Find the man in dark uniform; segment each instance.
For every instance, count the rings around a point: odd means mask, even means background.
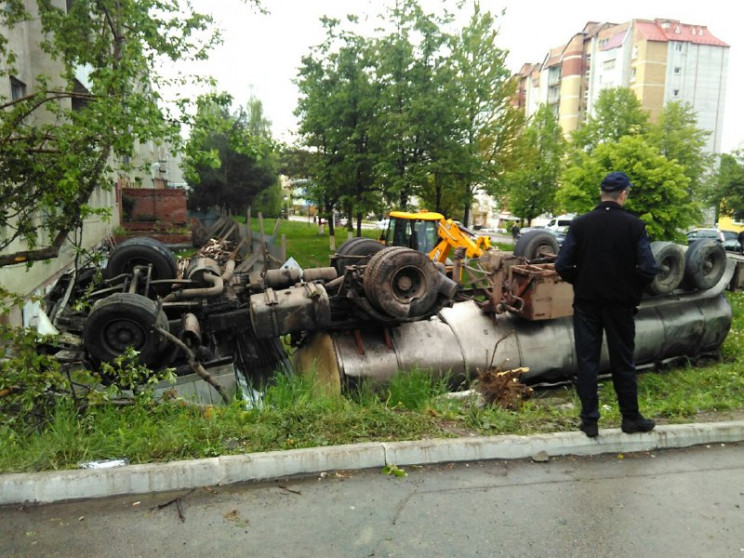
[[[611,172],[601,182],[600,203],[594,210],[573,219],[555,264],[556,270],[562,278],[573,285],[574,294],[573,315],[575,346],[578,362],[578,372],[575,382],[581,405],[581,429],[589,437],[597,437],[599,415],[598,378],[603,330],[606,334],[613,382],[622,416],[622,430],[627,433],[648,432],[654,428],[655,422],[642,416],[638,407],[636,374],[634,360],[635,315],[644,289],[653,279],[659,269],[651,251],[644,223],[623,208],[632,185],[627,175],[621,172]]]

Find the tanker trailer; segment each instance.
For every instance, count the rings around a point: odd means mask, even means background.
[[[312,373],[337,391],[347,380],[364,379],[385,382],[399,371],[422,369],[438,375],[449,374],[455,381],[473,378],[479,369],[524,367],[530,369],[522,377],[527,384],[567,382],[577,372],[570,304],[571,286],[559,279],[551,265],[512,265],[507,256],[506,265],[487,270],[495,285],[502,281],[505,289],[492,288],[492,302],[486,304],[470,300],[455,303],[425,320],[403,323],[388,327],[376,325],[350,330],[316,331],[309,336],[294,355],[294,369],[300,373]],[[635,360],[640,369],[682,357],[694,357],[717,352],[731,326],[732,312],[723,292],[731,280],[736,264],[715,247],[701,245],[692,251],[658,242],[653,248],[663,271],[655,282],[656,290],[644,297],[636,316]],[[605,342],[601,359],[601,372],[609,373],[609,358]]]

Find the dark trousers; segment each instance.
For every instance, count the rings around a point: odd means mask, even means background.
[[[573,320],[574,326],[575,346],[578,362],[578,372],[574,382],[582,405],[581,417],[585,422],[597,421],[599,417],[598,380],[603,331],[606,333],[613,383],[617,396],[620,411],[624,417],[635,418],[639,415],[637,396],[637,385],[635,367],[633,358],[635,333],[634,308],[607,305],[600,303],[575,302]]]

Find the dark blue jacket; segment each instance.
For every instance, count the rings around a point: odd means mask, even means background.
[[[660,270],[652,254],[644,223],[615,202],[603,201],[593,210],[573,220],[555,263],[556,270],[562,278],[573,285],[575,302],[599,302],[637,307],[640,302],[643,290]]]

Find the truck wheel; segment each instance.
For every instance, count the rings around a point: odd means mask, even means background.
[[[694,242],[688,247],[685,257],[685,274],[684,278],[685,284],[689,285],[700,290],[706,290],[716,285],[723,275],[726,267],[726,253],[721,243],[713,239],[702,239]]]
[[[333,260],[332,265],[337,271],[339,276],[342,276],[345,270],[348,265],[363,264],[367,263],[368,259],[360,256],[371,256],[384,248],[384,245],[371,238],[359,237],[355,237],[344,242],[339,248],[337,252],[337,257]],[[344,256],[355,256],[349,258]]]
[[[528,260],[532,260],[551,255],[557,255],[559,251],[559,245],[557,240],[554,235],[548,232],[539,230],[533,230],[525,233],[517,239],[513,251],[514,255],[526,258]]]
[[[684,276],[685,270],[685,253],[683,247],[677,244],[670,242],[655,241],[651,243],[651,251],[656,261],[660,268],[660,272],[656,276],[648,288],[648,292],[654,295],[662,295],[670,293],[678,288]]]
[[[132,347],[139,352],[138,361],[149,368],[155,368],[161,363],[163,350],[168,344],[153,328],[157,326],[168,331],[168,320],[163,312],[158,312],[158,303],[141,295],[130,293],[117,293],[97,302],[86,319],[83,334],[84,345],[91,358],[97,363],[110,361],[123,354],[128,347]]]
[[[381,251],[372,256],[364,272],[364,290],[371,304],[379,310],[394,318],[401,319],[422,317],[431,311],[437,300],[439,285],[439,272],[426,254],[405,247],[392,247]]]
[[[162,243],[154,239],[143,237],[129,239],[116,246],[109,257],[104,274],[109,279],[118,275],[132,272],[135,266],[140,265],[146,266],[152,264],[152,279],[174,279],[177,274],[177,264],[175,256],[171,250]]]

